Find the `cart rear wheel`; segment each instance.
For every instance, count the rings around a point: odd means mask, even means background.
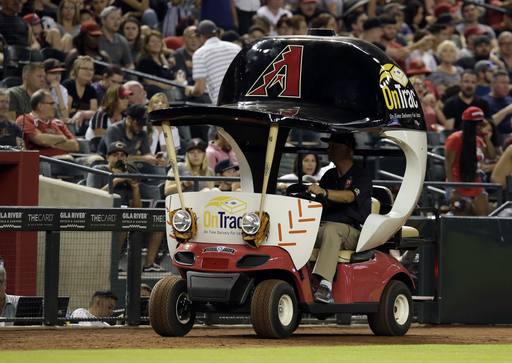
[[[391,280],[385,288],[381,297],[377,313],[368,315],[368,322],[374,334],[382,336],[402,336],[406,334],[410,327],[412,319],[412,299],[410,290],[403,282],[395,280]]]
[[[297,300],[293,288],[287,282],[280,280],[266,280],[257,286],[252,300],[251,311],[251,318],[254,329],[259,336],[269,338],[285,338],[292,334],[298,326],[297,321],[298,317]]]
[[[195,320],[195,313],[188,311],[187,308],[190,303],[187,292],[186,280],[176,277],[169,277],[161,280],[156,284],[152,291],[149,303],[149,313],[151,325],[157,334],[164,336],[185,336],[191,329]]]

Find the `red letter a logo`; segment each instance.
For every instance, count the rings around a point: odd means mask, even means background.
[[[247,96],[268,96],[268,89],[278,84],[280,91],[278,97],[301,98],[301,82],[302,62],[303,46],[295,45],[288,45],[283,50],[272,62],[258,78],[246,95]]]

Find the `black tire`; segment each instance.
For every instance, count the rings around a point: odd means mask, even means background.
[[[185,311],[186,306],[190,303],[188,299],[186,280],[176,277],[169,277],[161,280],[155,285],[150,296],[149,307],[149,315],[151,324],[155,332],[162,336],[184,336],[190,331],[194,323],[196,314],[193,312]]]
[[[292,334],[298,327],[298,315],[297,302],[294,290],[287,282],[280,280],[265,280],[256,287],[252,300],[251,307],[251,318],[254,329],[258,336],[266,338],[277,338],[281,339],[286,338]]]
[[[403,282],[396,280],[391,280],[387,285],[384,290],[381,297],[377,313],[368,314],[368,321],[371,329],[375,335],[382,336],[402,336],[406,334],[410,327],[412,319],[413,310],[411,293],[409,289]]]

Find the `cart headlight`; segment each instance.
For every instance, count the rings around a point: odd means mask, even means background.
[[[173,226],[177,231],[181,232],[185,232],[189,230],[191,226],[192,222],[192,218],[190,214],[185,210],[178,210],[174,215],[172,221]]]
[[[260,228],[261,224],[261,221],[259,217],[256,213],[252,212],[253,213],[248,213],[244,215],[242,219],[242,223],[241,227],[244,232],[249,235],[253,235],[257,233]]]

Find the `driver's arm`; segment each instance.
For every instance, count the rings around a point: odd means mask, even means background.
[[[325,190],[317,184],[311,184],[308,188],[306,192],[318,195],[325,195],[327,192],[327,199],[337,203],[350,203],[355,200],[355,196],[353,192],[349,190],[335,190],[331,189]]]

